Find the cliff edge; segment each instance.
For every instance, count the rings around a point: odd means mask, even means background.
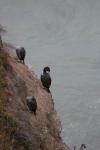
[[[40,81],[36,76],[27,66],[20,63],[19,63],[17,59],[14,51],[12,52],[5,44],[4,48],[0,49],[0,97],[0,146],[0,150],[68,150],[69,148],[64,144],[60,135],[61,131],[61,125],[58,117],[56,112],[54,108],[54,103],[51,94],[46,92],[43,88]],[[28,95],[34,95],[37,101],[37,112],[36,117],[33,112],[32,114],[29,110],[26,103],[26,96],[30,96]],[[3,81],[5,83],[1,84]]]

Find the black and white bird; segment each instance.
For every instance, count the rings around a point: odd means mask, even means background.
[[[33,96],[27,96],[26,99],[27,104],[30,111],[35,113],[33,114],[36,115],[37,105],[36,98]]]
[[[80,150],[86,149],[86,145],[85,144],[81,144]]]
[[[24,64],[24,60],[26,55],[26,52],[24,47],[16,47],[16,53],[19,60]]]
[[[82,150],[86,149],[86,145],[85,144],[81,144],[81,145],[79,149],[80,150]],[[76,146],[74,146],[74,150],[76,150]]]
[[[50,93],[51,79],[49,72],[50,74],[50,68],[48,66],[43,69],[43,74],[41,76],[41,80],[42,84],[46,90]]]

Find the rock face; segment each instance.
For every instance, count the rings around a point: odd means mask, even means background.
[[[63,143],[61,136],[60,138],[61,126],[60,122],[54,107],[54,103],[52,97],[52,95],[44,90],[39,79],[37,79],[34,73],[30,71],[28,67],[18,62],[17,61],[14,55],[10,54],[8,57],[9,68],[6,74],[6,78],[8,83],[8,89],[9,93],[7,106],[6,107],[6,111],[9,116],[15,121],[18,127],[17,131],[11,133],[10,137],[12,141],[12,147],[11,145],[12,150],[40,150],[66,150],[70,149]],[[26,96],[28,96],[29,95],[34,95],[37,100],[37,112],[36,116],[32,113],[29,110],[26,103]],[[22,140],[23,142],[18,142],[21,144],[15,144],[17,140],[21,141]],[[22,143],[24,143],[24,148],[22,144]]]

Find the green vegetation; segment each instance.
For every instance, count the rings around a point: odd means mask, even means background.
[[[24,150],[30,150],[30,143],[31,145],[30,140],[29,142],[25,136],[21,134],[22,135],[18,134],[15,138],[14,148],[16,148],[16,150],[20,148],[18,147],[23,147]]]
[[[47,150],[48,148],[47,149],[49,140],[47,135],[42,135],[40,144],[40,148],[43,150]]]

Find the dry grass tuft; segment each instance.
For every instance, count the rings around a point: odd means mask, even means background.
[[[7,65],[7,55],[2,48],[1,50],[0,48],[0,112],[1,114],[4,110],[5,106],[7,102],[7,95],[6,91],[7,87],[6,75],[5,71],[6,73]]]

